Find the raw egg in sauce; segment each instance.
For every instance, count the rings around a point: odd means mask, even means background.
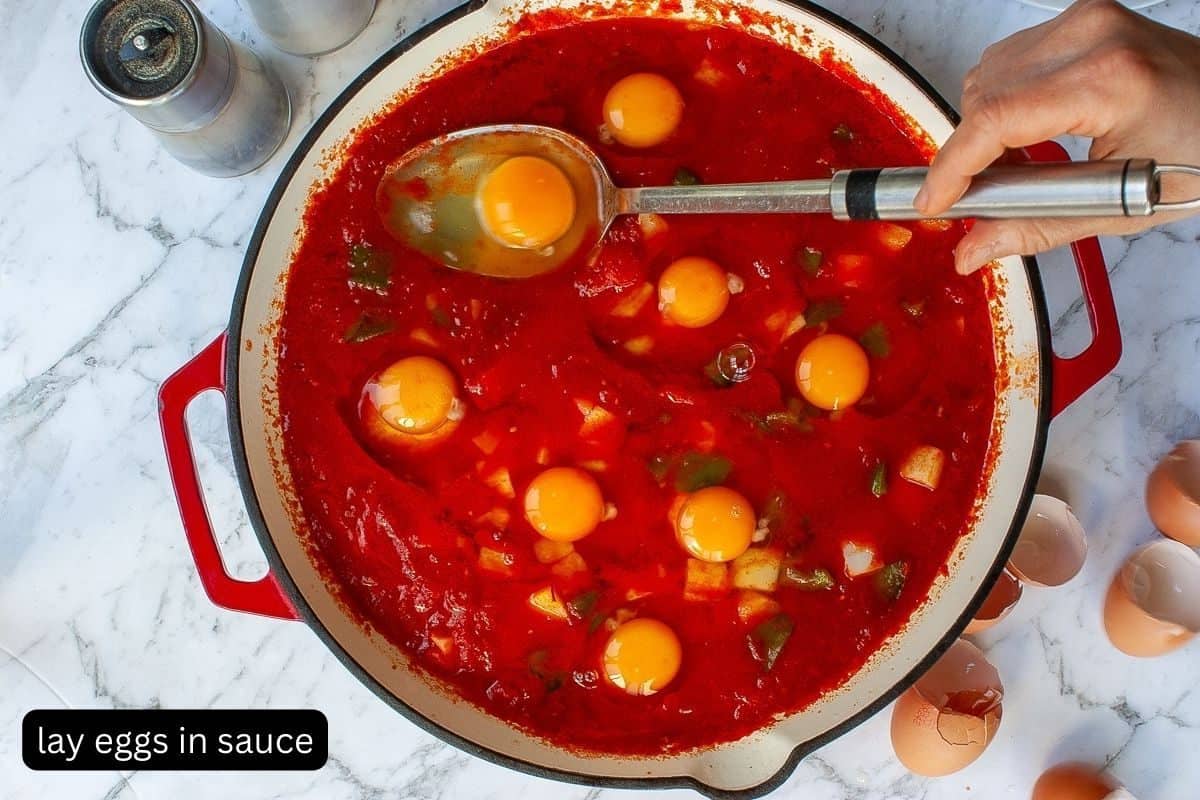
[[[978,758],[993,738],[1000,723],[1003,690],[998,673],[977,647],[966,640],[960,638],[947,651],[895,704],[891,724],[891,738],[896,755],[909,771],[928,777],[944,776],[962,769]]]
[[[683,116],[684,102],[679,90],[668,79],[653,73],[636,73],[624,77],[610,88],[603,101],[603,117],[608,130],[617,141],[627,146],[641,148],[654,146],[666,140],[677,128]]]
[[[372,433],[387,440],[407,444],[439,440],[452,433],[464,415],[465,406],[459,398],[457,382],[449,369],[437,359],[425,356],[412,356],[401,359],[375,375],[365,384],[360,404],[360,414]]]
[[[698,490],[684,499],[674,520],[677,539],[682,547],[692,556],[703,561],[712,562],[730,561],[744,553],[751,543],[756,525],[755,513],[748,500],[738,492],[721,485]]]
[[[865,393],[869,379],[869,361],[862,347],[852,339],[839,334],[823,334],[807,344],[798,357],[795,372],[796,384],[803,397],[814,406],[826,410],[840,410],[854,405]]]
[[[545,159],[533,156],[516,156],[505,161],[484,177],[478,189],[476,207],[484,229],[495,239],[506,246],[529,249],[542,249],[558,240],[569,231],[575,219],[576,201],[574,191],[567,177],[556,165]]]
[[[1151,657],[1171,652],[1189,642],[1200,629],[1200,555],[1181,543],[1168,539],[1159,539],[1140,548],[1128,558],[1114,579],[1106,596],[1103,615],[1106,633],[1114,646],[1130,656]]]
[[[1146,503],[1149,514],[1158,529],[1167,536],[1193,547],[1200,547],[1200,439],[1180,442],[1157,466],[1150,476],[1146,491]]]
[[[690,328],[703,327],[717,320],[725,310],[730,300],[729,276],[719,265],[707,258],[695,257],[685,257],[672,262],[660,276],[658,284],[659,309],[667,319],[679,325]]]
[[[658,620],[647,618],[636,618],[618,626],[607,641],[602,656],[604,675],[613,685],[633,695],[651,695],[666,687],[678,673],[682,659],[682,648],[678,638],[671,628]]]
[[[543,471],[530,482],[524,497],[524,510],[527,521],[545,538],[561,542],[573,542],[590,534],[604,518],[605,508],[602,492],[593,477],[582,470],[570,467],[555,467]]]

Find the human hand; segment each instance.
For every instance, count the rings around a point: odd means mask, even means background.
[[[937,217],[961,197],[972,177],[1009,150],[1065,134],[1092,138],[1089,159],[1151,158],[1161,163],[1200,164],[1200,39],[1146,19],[1111,0],[1080,0],[1053,20],[1018,33],[987,48],[980,61],[965,77],[961,105],[963,120],[936,157],[914,206],[924,215]],[[998,257],[1044,251],[1095,234],[1122,235],[1138,232],[1188,214],[1178,212],[1139,218],[1095,218],[977,221],[955,250],[957,271],[968,274]],[[1188,178],[1166,175],[1163,187],[1163,200],[1179,200],[1188,195]]]

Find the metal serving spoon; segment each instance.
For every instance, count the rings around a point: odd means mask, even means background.
[[[831,213],[838,220],[912,220],[922,218],[912,204],[928,170],[924,167],[838,170],[830,179],[736,184],[617,188],[599,158],[582,140],[556,129],[532,125],[496,125],[453,132],[415,147],[389,166],[377,191],[378,210],[390,234],[447,267],[496,277],[523,278],[550,272],[581,250],[596,246],[618,214]],[[1135,159],[1125,160],[992,167],[976,177],[968,191],[942,218],[995,218],[1148,216],[1159,211],[1200,208],[1200,199],[1174,203],[1160,203],[1162,174],[1178,172],[1200,177],[1200,168]],[[555,164],[569,180],[577,202],[572,227],[560,238],[542,250],[512,247],[495,240],[482,226],[475,200],[479,182],[504,161],[518,155],[538,156]]]

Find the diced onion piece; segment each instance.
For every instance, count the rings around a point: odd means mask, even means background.
[[[586,572],[588,568],[585,560],[576,551],[572,551],[558,561],[554,563],[551,569],[551,573],[560,578],[569,578],[575,575]]]
[[[480,547],[477,564],[480,569],[500,575],[510,576],[514,574],[512,554],[486,547]]]
[[[429,638],[432,645],[444,656],[448,656],[453,648],[453,639],[450,635],[444,634],[431,634]]]
[[[788,339],[805,328],[807,324],[806,317],[801,313],[797,313],[789,322],[783,332],[782,339],[786,341]]]
[[[900,225],[885,222],[880,224],[877,230],[878,239],[884,247],[894,252],[898,252],[904,249],[911,241],[914,234],[910,229]]]
[[[752,590],[742,590],[737,597],[737,612],[739,620],[743,623],[750,623],[762,618],[776,614],[781,611],[781,606],[777,601],[760,592]]]
[[[490,431],[485,431],[472,438],[472,442],[486,455],[490,455],[495,452],[500,443],[500,438],[494,433]]]
[[[687,562],[686,578],[684,590],[684,599],[691,600],[708,600],[726,593],[730,587],[730,580],[727,564],[719,562],[707,562],[696,559],[689,558]]]
[[[536,463],[540,465],[548,465],[550,462],[550,453],[548,447],[542,446],[537,452],[535,459]]]
[[[669,227],[667,222],[663,216],[655,213],[644,213],[637,215],[637,221],[645,238],[649,238],[665,232]]]
[[[610,313],[614,316],[624,318],[631,318],[637,315],[646,305],[654,295],[655,291],[654,285],[648,282],[643,282],[642,284],[623,297],[614,307]]]
[[[578,462],[578,466],[591,472],[605,472],[608,468],[608,464],[606,461],[599,459],[591,459]]]
[[[617,518],[618,514],[617,506],[613,503],[609,502],[605,504],[603,518],[602,516],[602,521],[610,521]]]
[[[477,522],[490,524],[499,529],[505,529],[511,520],[511,514],[507,509],[498,507],[487,512],[477,518]]]
[[[716,445],[716,428],[711,422],[704,420],[699,424],[703,435],[695,442],[695,446],[698,451],[705,453],[712,452]]]
[[[574,551],[573,543],[556,541],[540,537],[534,544],[534,554],[539,563],[550,564],[560,560]]]
[[[791,317],[791,312],[784,310],[778,310],[767,316],[764,321],[764,325],[768,331],[778,334],[782,332],[788,324]]]
[[[650,591],[641,589],[629,588],[625,594],[625,600],[628,602],[633,602],[653,594]]]
[[[568,610],[549,585],[533,592],[528,599],[529,605],[535,610],[550,618],[565,621],[569,620]]]
[[[473,319],[477,320],[480,318],[482,311],[482,303],[479,299],[472,298],[469,303],[470,312]]]
[[[916,224],[927,230],[935,232],[944,232],[950,230],[954,224],[953,220],[936,218],[924,218],[916,221]]]
[[[945,461],[945,454],[939,448],[928,445],[921,445],[911,451],[901,466],[899,471],[902,478],[916,484],[932,490],[936,489],[939,485]]]
[[[636,617],[636,612],[631,609],[621,608],[615,611],[610,617],[605,620],[604,625],[606,631],[611,632],[624,623]]]
[[[878,559],[873,549],[853,542],[844,542],[843,549],[844,566],[846,575],[853,578],[879,570],[885,565]]]
[[[727,276],[727,288],[730,294],[735,295],[742,293],[745,289],[745,284],[744,279],[737,275],[730,272]]]
[[[651,336],[645,335],[628,340],[624,344],[624,348],[633,355],[644,355],[648,353],[653,349],[654,341]]]
[[[737,588],[771,592],[777,588],[782,559],[782,553],[772,548],[752,547],[732,561],[732,583]]]
[[[499,468],[484,478],[485,484],[494,489],[499,493],[507,498],[511,498],[515,497],[515,492],[510,473],[507,468]]]
[[[710,59],[706,57],[701,62],[699,66],[693,75],[694,79],[699,82],[715,88],[719,86],[727,80],[728,76],[726,72],[719,67]]]
[[[616,417],[610,411],[591,401],[581,398],[577,398],[573,401],[583,416],[583,421],[579,429],[580,436],[587,437],[595,433],[601,428],[616,420]]]
[[[419,343],[432,347],[437,347],[438,343],[431,333],[427,330],[423,328],[416,328],[410,334],[410,338]]]
[[[835,273],[839,281],[847,287],[854,288],[862,286],[866,279],[866,274],[870,266],[870,260],[867,256],[858,254],[839,254],[835,260]]]

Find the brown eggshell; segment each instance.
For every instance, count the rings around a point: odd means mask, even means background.
[[[1033,788],[1031,800],[1104,800],[1113,792],[1120,788],[1119,784],[1108,775],[1082,762],[1067,762],[1050,768],[1041,775]]]
[[[1186,644],[1200,629],[1200,556],[1184,545],[1169,539],[1160,539],[1141,547],[1128,558],[1109,587],[1104,606],[1104,626],[1110,641],[1121,651],[1131,656],[1150,657],[1166,654]]]
[[[966,627],[964,633],[969,635],[989,629],[1007,616],[1021,598],[1023,590],[1021,583],[1005,569],[1000,575],[973,619]]]
[[[955,727],[962,727],[970,733],[964,737],[969,743],[958,745],[950,744],[939,731],[939,711],[914,689],[910,688],[896,701],[891,722],[891,737],[894,750],[901,763],[913,773],[929,777],[940,777],[962,769],[974,761],[983,753],[998,727],[1001,709],[997,706],[988,720],[974,719],[969,725],[962,725],[963,720],[956,718]]]
[[[1082,569],[1087,553],[1086,538],[1082,527],[1067,504],[1057,498],[1040,494],[1034,496],[1027,518],[1009,561],[1008,569],[1022,582],[1041,587],[1062,585],[1072,578]]]
[[[1147,510],[1156,527],[1166,535],[1191,547],[1200,547],[1200,440],[1188,440],[1180,443],[1159,462],[1147,481],[1146,497]]]
[[[931,778],[958,771],[977,759],[993,738],[1000,722],[1002,691],[998,673],[976,646],[960,638],[947,651],[897,702],[893,712],[891,730],[893,746],[898,758],[912,772]]]

